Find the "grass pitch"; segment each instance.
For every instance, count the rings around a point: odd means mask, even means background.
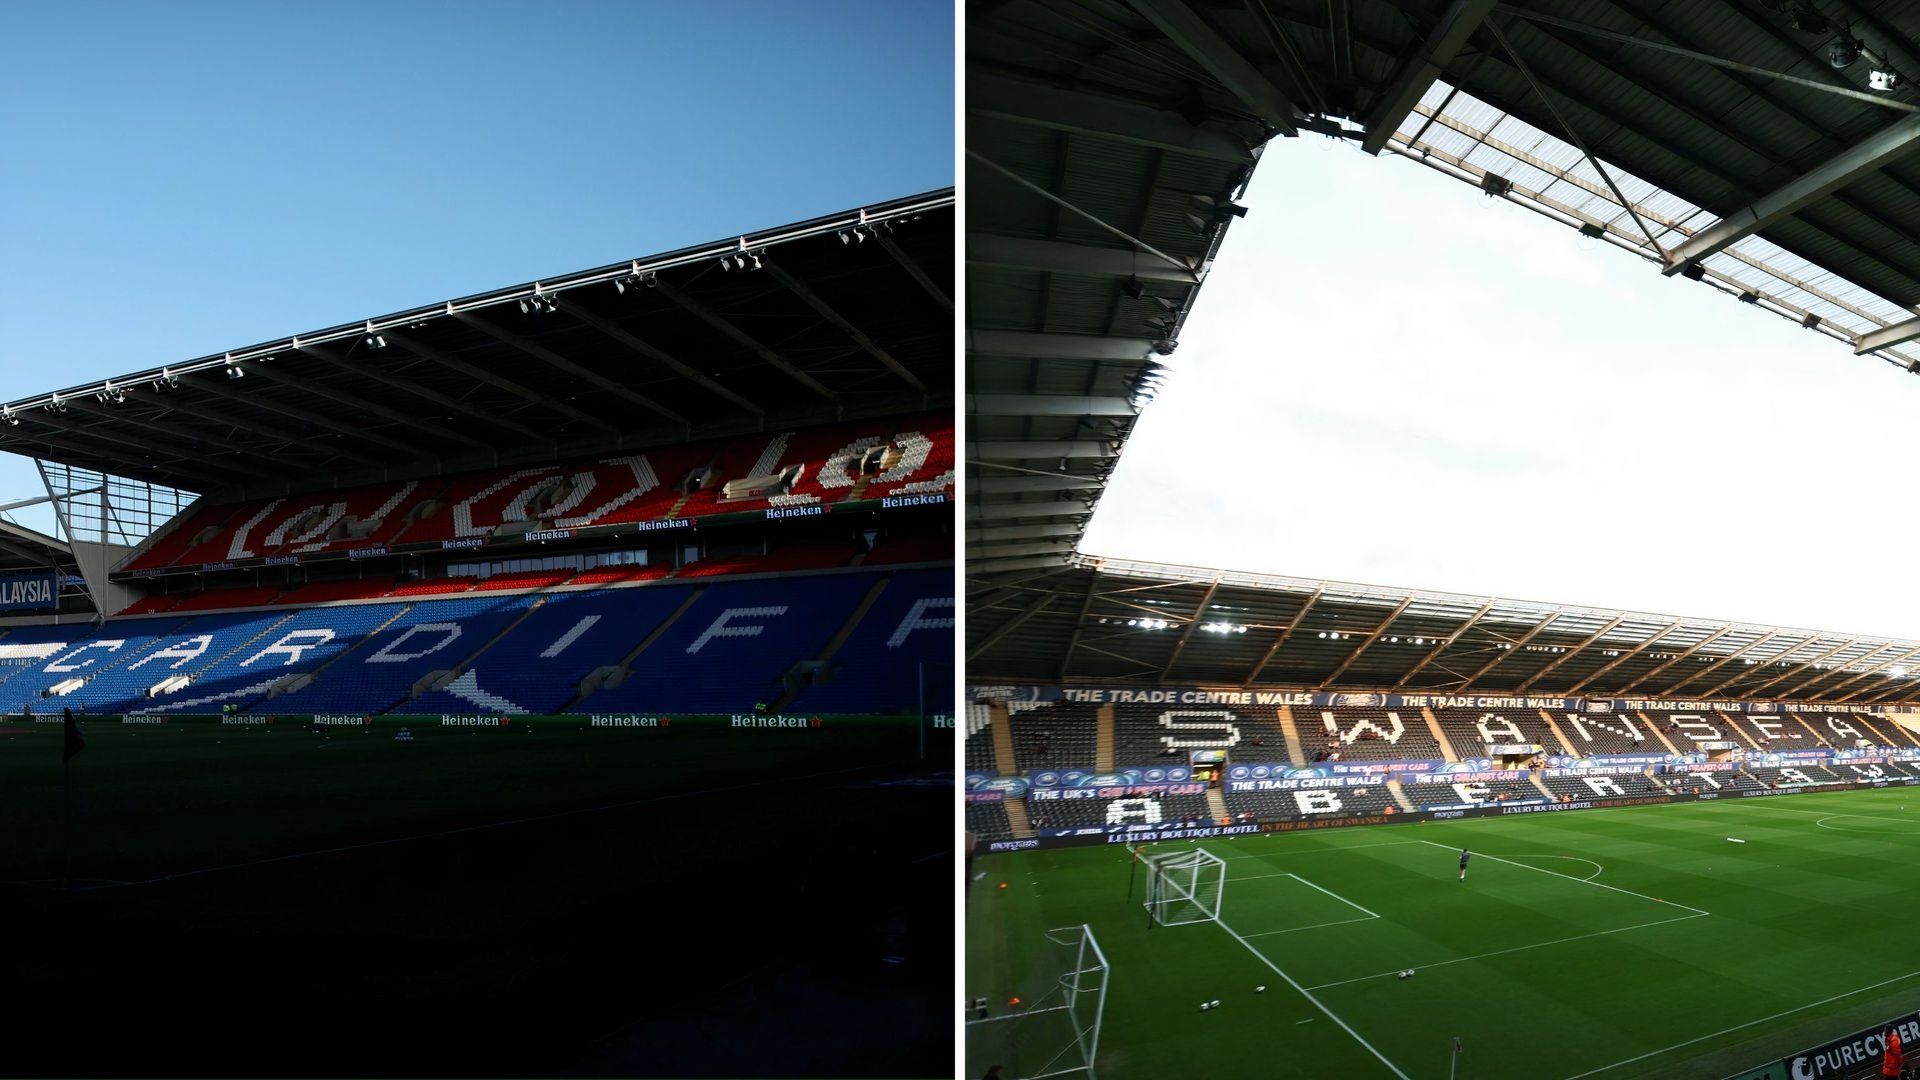
[[[414,741],[396,743],[397,721],[311,732],[304,724],[135,726],[95,717],[85,723],[88,748],[72,761],[73,825],[66,825],[58,724],[0,724],[0,914],[14,930],[0,963],[0,990],[8,1003],[7,1072],[22,1075],[740,1075],[759,1071],[851,1075],[937,1075],[950,1068],[951,878],[938,858],[950,834],[952,787],[918,763],[914,720],[791,730],[733,730],[722,726],[595,730],[574,726],[447,728],[408,718]],[[879,1017],[886,1025],[868,1053],[827,1032],[846,1009]],[[699,1037],[661,1039],[661,1028]]]
[[[1115,846],[1004,854],[978,860],[968,892],[965,992],[1006,1015],[1010,995],[1031,995],[1044,931],[1087,923],[1112,966],[1097,1068],[1100,1077],[1231,1077],[1690,1078],[1726,1076],[1920,1007],[1920,953],[1911,946],[1920,882],[1920,789],[1900,788],[1287,833],[1201,842],[1228,862],[1220,922],[1150,929],[1125,848]],[[1027,1034],[1022,1021],[977,1025],[968,1033],[968,1074],[1001,1062],[1012,1076],[1029,1075],[1061,1048],[1057,1015]],[[1475,852],[1466,881],[1457,880],[1459,848]]]

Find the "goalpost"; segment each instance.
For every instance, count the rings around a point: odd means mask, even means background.
[[[1016,979],[1017,990],[1003,1005],[981,997],[966,1002],[966,1051],[968,1071],[975,1075],[992,1065],[1002,1065],[1009,1080],[1033,1080],[1082,1074],[1094,1080],[1109,970],[1107,962],[1090,928],[1084,925],[1049,930],[1039,942],[1017,942],[1023,969]]]
[[[1177,926],[1218,920],[1227,870],[1223,859],[1201,848],[1193,847],[1157,852],[1136,848],[1133,855],[1147,870],[1144,906],[1152,923],[1163,926]]]

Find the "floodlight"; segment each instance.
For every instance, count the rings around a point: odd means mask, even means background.
[[[1850,66],[1859,59],[1863,46],[1861,41],[1844,33],[1829,47],[1827,58],[1831,66],[1837,69],[1843,69]]]

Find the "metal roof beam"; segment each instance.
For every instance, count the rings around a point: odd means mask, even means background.
[[[1406,685],[1411,678],[1425,668],[1492,610],[1496,602],[1490,598],[1480,609],[1463,624],[1450,633],[1439,645],[1422,656],[1416,664],[1401,676],[1391,689],[1396,692]]]
[[[1800,697],[1822,682],[1848,673],[1847,664],[1860,664],[1898,647],[1903,643],[1896,640],[1887,642],[1880,646],[1872,649],[1852,661],[1843,661],[1841,665],[1816,672],[1804,680],[1782,690],[1775,696],[1782,699],[1792,700]],[[1836,689],[1857,681],[1857,677],[1837,684],[1829,689]]]
[[[938,304],[950,313],[953,309],[953,299],[931,279],[912,256],[903,249],[881,228],[871,231],[878,242],[912,279]]]
[[[473,414],[489,423],[538,442],[553,442],[552,436],[468,402],[463,402],[415,381],[380,368],[372,364],[306,343],[301,343],[295,346],[301,352],[323,360],[350,372],[435,403],[458,413],[463,412]]]
[[[1089,573],[1087,587],[1079,614],[1066,648],[1063,653],[1057,676],[1058,680],[1062,681],[1066,679],[1073,656],[1078,647],[1089,612],[1099,584],[1099,574]]]
[[[1022,493],[1098,489],[1104,486],[1104,481],[1091,478],[1071,476],[1026,476],[1010,477],[995,476],[981,478],[970,481],[968,487],[971,492],[982,494],[1018,494]]]
[[[1369,112],[1364,123],[1366,133],[1361,143],[1362,150],[1369,155],[1378,155],[1401,123],[1458,53],[1496,5],[1496,0],[1455,0],[1442,15],[1439,21]]]
[[[1830,695],[1889,669],[1903,664],[1920,653],[1919,646],[1892,659],[1881,663],[1842,682],[1824,689],[1821,695]],[[1835,699],[1841,702],[1847,701],[1867,691],[1863,689]]]
[[[348,438],[373,443],[410,455],[418,455],[422,452],[417,446],[296,406],[277,401],[264,394],[243,392],[222,385],[222,380],[194,375],[180,377],[181,382],[205,393],[245,405],[285,415],[312,427],[334,432]]]
[[[304,446],[322,454],[341,457],[378,467],[385,467],[386,463],[378,458],[343,445],[328,444],[316,440],[292,434],[284,426],[276,427],[270,423],[248,419],[179,400],[179,394],[161,398],[161,407],[211,422],[250,431],[296,445]]]
[[[1748,652],[1770,641],[1779,635],[1780,631],[1770,631],[1746,646],[1732,652],[1669,687],[1667,693],[1676,694],[1683,688],[1739,658]]]
[[[966,660],[970,663],[1051,603],[1057,594],[1050,591],[1043,591],[1032,605],[1010,617],[977,646],[968,652]]]
[[[1232,94],[1238,98],[1271,128],[1292,134],[1303,117],[1301,111],[1243,55],[1182,0],[1131,0],[1132,6],[1144,16],[1171,42],[1195,61]]]
[[[1415,597],[1410,593],[1379,626],[1372,630],[1355,651],[1351,654],[1320,683],[1317,689],[1325,689],[1333,685],[1337,680],[1378,638],[1411,604]]]
[[[481,439],[452,430],[356,395],[335,389],[323,383],[304,380],[273,369],[269,364],[250,365],[248,373],[325,398],[401,425],[403,429],[414,429],[451,441],[458,442],[483,449],[491,449],[491,445]]]
[[[1088,517],[1092,512],[1083,501],[1062,499],[1039,502],[994,503],[970,507],[966,515],[973,520],[1006,520],[1026,518]]]
[[[1184,628],[1159,676],[1163,684],[1169,676],[1180,655],[1202,622],[1207,608],[1216,594],[1219,587],[1219,581],[1210,584],[1197,605],[1193,615]]]
[[[1903,344],[1920,338],[1920,317],[1890,324],[1884,327],[1860,335],[1855,341],[1855,354],[1860,355]]]
[[[751,351],[763,361],[830,402],[839,403],[840,397],[776,351],[766,346],[734,325],[723,316],[669,284],[656,278],[653,283],[657,291],[725,336]]]
[[[126,437],[119,440],[143,449],[197,456],[204,442],[189,433],[176,431],[163,424],[156,423],[139,415],[137,407],[111,407],[92,400],[67,399],[68,408],[160,435],[163,441],[155,441]],[[239,457],[275,465],[284,464],[284,460],[273,453],[257,447],[242,445],[229,441],[218,445]],[[197,441],[191,446],[180,446],[163,440],[168,437],[192,437]],[[81,425],[91,437],[106,437],[98,425]]]
[[[1034,524],[992,527],[967,530],[966,537],[968,545],[989,541],[1040,538],[1055,536],[1077,536],[1080,530],[1077,526],[1064,523]]]
[[[1263,654],[1242,682],[1245,685],[1252,685],[1258,676],[1287,641],[1323,596],[1325,588],[1322,584],[1307,599],[1300,610]]]
[[[968,557],[981,559],[1045,555],[1070,555],[1073,550],[1073,542],[1065,542],[985,545],[969,546]]]
[[[1157,354],[1154,342],[1143,338],[1126,338],[1071,334],[1033,333],[1013,331],[969,329],[967,337],[967,350],[970,355],[1002,356],[1023,359],[1051,359],[1085,361],[1142,362]]]
[[[1104,247],[1054,240],[1034,240],[971,231],[966,238],[966,262],[971,265],[1040,272],[1121,279],[1138,278],[1142,283],[1198,286],[1202,280],[1198,271],[1180,269],[1158,258],[1141,258],[1137,252],[1115,247]]]
[[[1858,643],[1860,638],[1852,638],[1845,641],[1834,648],[1798,665],[1791,669],[1748,690],[1747,695],[1757,697],[1761,692],[1814,666]],[[1703,696],[1711,697],[1725,686],[1738,679],[1737,675],[1735,680],[1729,680],[1706,691]],[[1871,656],[1879,650],[1874,650],[1865,655]]]
[[[1622,687],[1620,693],[1624,695],[1632,692],[1635,688],[1692,656],[1707,645],[1733,630],[1733,624],[1727,624],[1702,639],[1694,645],[1675,655],[1662,664],[1648,671]]]
[[[102,429],[102,425],[70,419],[49,409],[18,411],[14,416],[23,421],[74,433],[83,437],[81,441],[71,442],[36,436],[54,445],[71,446],[93,457],[102,456],[101,442],[117,443],[173,460],[190,462],[212,474],[249,480],[258,478],[256,472],[238,465],[226,464],[198,452]]]
[[[616,425],[552,397],[441,350],[391,330],[383,331],[385,338],[416,355],[535,403],[553,412],[606,431],[617,431]]]
[[[971,449],[971,457],[982,460],[1006,461],[1061,458],[1078,459],[1111,458],[1117,456],[1113,443],[1104,441],[1069,440],[1051,441],[1017,441],[1000,440],[975,443]]]
[[[586,309],[573,299],[560,295],[553,298],[557,308],[645,358],[663,364],[684,378],[756,416],[764,416],[764,409],[676,358],[628,331],[612,320]]]
[[[969,113],[1003,119],[1011,122],[1130,143],[1242,165],[1252,165],[1257,158],[1251,146],[1227,131],[1195,126],[1176,109],[1125,100],[1114,94],[1080,92],[1042,83],[1010,78],[970,65],[967,71],[966,107]]]
[[[1920,148],[1920,114],[1903,118],[1810,171],[1728,215],[1668,252],[1663,274],[1670,275],[1784,219],[1808,205],[1879,170],[1884,166]]]
[[[762,255],[761,267],[823,318],[838,328],[884,367],[915,390],[924,394],[927,390],[926,384],[822,299],[808,286],[775,262],[770,256]]]
[[[471,313],[455,311],[454,318],[494,339],[631,404],[641,407],[685,428],[690,426],[685,416],[621,384],[575,362],[542,345]]]
[[[1611,663],[1604,665],[1590,675],[1569,687],[1563,694],[1570,696],[1650,647],[1670,633],[1685,625],[1682,620],[1677,621],[1623,653]],[[1547,665],[1534,675],[1517,686],[1515,690],[1523,690],[1570,659],[1584,651],[1625,620],[1626,616],[1622,615],[1612,620],[1593,635],[1583,641],[1573,650]]]
[[[1496,650],[1495,657],[1459,684],[1460,689],[1471,690],[1486,675],[1517,652],[1523,651],[1524,646],[1554,623],[1563,613],[1563,609],[1557,609],[1513,643],[1514,649]],[[1604,626],[1579,646],[1550,664],[1519,685],[1516,689],[1522,689],[1574,655],[1581,647],[1594,641],[1622,621],[1623,616]]]
[[[1181,0],[1133,0],[1133,6],[1180,50],[1186,54],[1273,129],[1290,135],[1299,129],[1304,114],[1270,81],[1225,38]]]
[[[1135,417],[1139,411],[1126,399],[1117,397],[1092,397],[1038,394],[980,394],[967,397],[968,412],[1004,416],[1106,416]]]

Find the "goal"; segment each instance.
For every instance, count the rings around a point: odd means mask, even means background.
[[[1050,930],[1039,940],[1008,941],[1009,952],[1016,960],[1013,993],[966,1000],[966,1062],[969,1075],[978,1075],[993,1065],[1001,1065],[1008,1080],[1030,1080],[1083,1075],[1094,1080],[1109,972],[1107,962],[1090,928],[1084,925]]]
[[[1218,920],[1224,889],[1226,862],[1200,847],[1157,852],[1135,849],[1135,856],[1146,869],[1145,905],[1153,924],[1175,926]]]

